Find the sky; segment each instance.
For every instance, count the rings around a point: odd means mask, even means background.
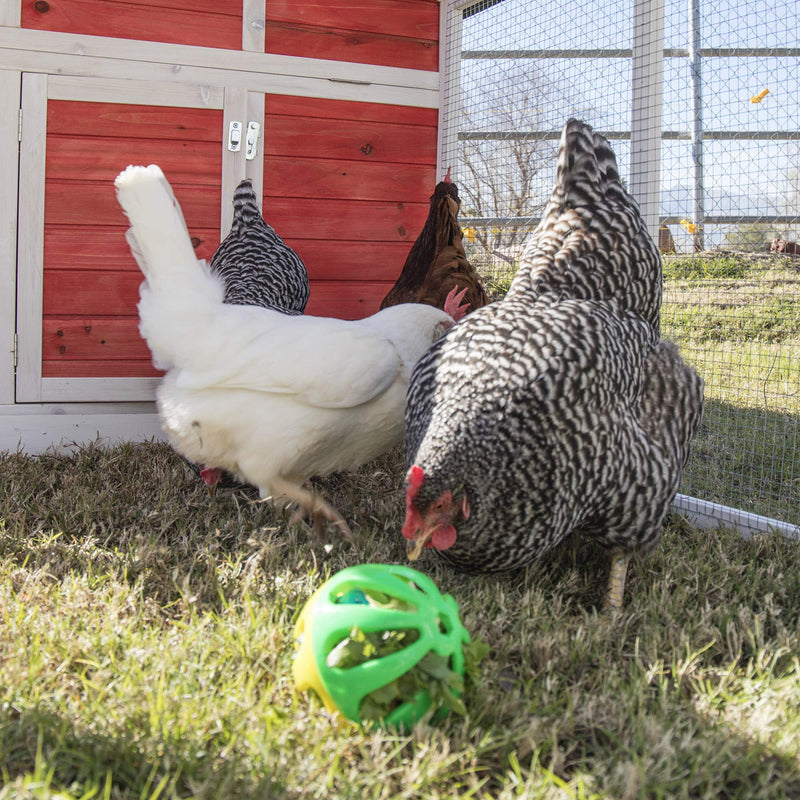
[[[630,130],[631,64],[628,58],[462,60],[461,95],[473,113],[470,125],[492,129],[507,123],[525,130],[558,130],[568,115],[580,116],[599,130],[622,131]],[[633,0],[506,0],[463,21],[462,50],[549,50],[631,48]],[[708,57],[702,59],[702,115],[704,131],[800,131],[800,57]],[[778,139],[751,141],[704,141],[704,177],[706,214],[799,214],[797,191],[800,162],[800,140],[782,141]],[[701,48],[800,48],[800,4],[795,0],[699,0]],[[691,216],[694,174],[690,140],[664,141],[661,160],[662,214]],[[688,134],[693,117],[691,72],[687,58],[679,57],[664,61],[662,130]],[[665,0],[664,48],[688,48],[690,0]],[[614,141],[623,176],[629,169],[628,142]],[[504,157],[501,145],[486,145],[499,148],[496,157],[500,163]],[[767,89],[760,103],[750,102]],[[551,170],[544,185],[552,180]]]

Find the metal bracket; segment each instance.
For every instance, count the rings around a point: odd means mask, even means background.
[[[249,121],[247,129],[245,141],[246,145],[246,160],[251,160],[255,159],[258,141],[261,125],[254,121]]]
[[[236,120],[230,121],[229,129],[228,142],[227,146],[229,151],[233,152],[237,152],[241,149],[242,131],[242,123]]]

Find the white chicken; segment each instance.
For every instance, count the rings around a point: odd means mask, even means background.
[[[334,508],[302,485],[309,477],[353,469],[379,456],[403,439],[406,391],[413,366],[430,345],[465,312],[458,295],[452,292],[445,311],[423,304],[396,305],[360,321],[289,315],[261,307],[224,304],[224,283],[196,258],[179,204],[159,166],[129,166],[115,180],[118,201],[129,218],[128,244],[146,279],[140,290],[140,331],[150,347],[155,365],[167,372],[156,394],[161,424],[175,450],[192,461],[227,470],[259,488],[261,496],[297,502],[301,514],[311,516],[319,533],[325,518],[347,532],[347,525]]]

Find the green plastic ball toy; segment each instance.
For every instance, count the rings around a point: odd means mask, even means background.
[[[302,691],[314,689],[330,712],[337,711],[353,722],[362,722],[360,707],[365,697],[408,672],[431,650],[448,660],[450,669],[464,677],[463,645],[471,640],[460,620],[458,607],[451,595],[442,595],[431,579],[416,570],[400,565],[366,564],[344,569],[333,576],[307,601],[294,628],[297,650],[293,665],[293,675],[296,687]],[[415,640],[398,650],[349,667],[329,666],[329,657],[336,647],[348,638],[355,627],[367,634],[403,631],[411,632]],[[378,721],[380,725],[408,729],[429,711],[432,701],[427,689],[404,701]],[[380,598],[379,604],[373,603],[373,598]]]

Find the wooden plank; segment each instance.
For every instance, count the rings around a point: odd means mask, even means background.
[[[390,242],[311,240],[286,239],[287,244],[293,248],[304,261],[311,280],[369,281],[374,280],[394,281],[400,273],[411,246],[409,242]]]
[[[377,312],[381,301],[392,286],[392,282],[363,282],[311,281],[311,291],[306,313],[315,316],[335,317],[345,319],[360,319]]]
[[[65,409],[59,408],[60,413],[17,414],[4,419],[0,431],[0,449],[16,450],[19,446],[24,452],[33,454],[49,451],[54,447],[62,447],[69,451],[76,446],[93,442],[98,442],[107,447],[122,441],[142,441],[150,439],[165,439],[157,414],[153,413],[63,413]]]
[[[13,358],[15,327],[17,236],[17,196],[19,151],[18,132],[18,116],[20,104],[21,73],[12,71],[0,71],[0,188],[0,261],[0,286],[4,287],[0,295],[0,404],[14,403],[15,393],[14,362]]]
[[[143,359],[121,360],[48,360],[43,362],[43,400],[66,402],[69,398],[65,396],[60,397],[52,392],[44,393],[44,382],[50,379],[51,387],[58,385],[52,380],[59,378],[89,378],[108,379],[129,378],[134,379],[159,378],[163,374],[154,368],[150,357]],[[95,393],[93,397],[87,396],[82,397],[73,393],[70,401],[103,399]],[[115,400],[144,400],[152,398],[132,395],[128,397],[116,397]]]
[[[106,183],[113,192],[113,182],[117,175],[130,164],[159,164],[170,182],[175,185],[188,184],[212,188],[218,187],[221,168],[221,155],[219,142],[203,142],[124,138],[107,139],[103,138],[52,135],[48,137],[46,166],[48,181],[86,181]]]
[[[17,309],[18,359],[16,387],[16,401],[21,402],[39,401],[41,397],[42,330],[41,326],[45,176],[47,75],[24,75],[22,86],[23,126],[20,146]]]
[[[125,226],[105,227],[90,225],[72,226],[47,224],[44,229],[44,260],[49,270],[126,270],[138,273],[139,268],[131,254],[125,238]],[[197,258],[210,259],[219,243],[219,229],[191,229]]]
[[[22,3],[21,28],[120,38],[239,50],[242,36],[241,5],[237,4],[239,13],[235,15],[218,13],[222,4],[217,3],[205,8],[185,9],[170,7],[149,7],[145,4],[137,5],[131,2],[116,2],[112,0],[51,0],[46,4]]]
[[[151,357],[148,346],[138,333],[139,317],[104,317],[93,315],[87,310],[82,317],[57,317],[45,316],[43,323],[43,358],[44,362],[89,360],[100,361],[125,360],[140,360],[149,361]]]
[[[355,102],[333,99],[273,94],[266,94],[266,110],[268,115],[299,116],[309,118],[336,119],[356,121],[394,123],[402,122],[404,124],[437,127],[438,113],[436,109],[411,106],[397,106],[363,101]]]
[[[59,75],[51,76],[48,86],[48,96],[50,100],[72,100],[76,101],[105,103],[123,106],[133,104],[147,106],[164,106],[176,108],[223,109],[223,89],[204,85],[147,82],[137,83],[130,80],[108,79],[95,76],[85,77]]]
[[[227,85],[239,86],[252,91],[263,91],[266,84],[272,93],[353,101],[436,108],[438,104],[438,90],[427,88],[428,80],[424,77],[417,79],[413,72],[425,77],[436,73],[316,59],[261,55],[261,59],[274,59],[274,72],[255,65],[255,71],[236,71],[233,63],[223,67],[197,67],[181,65],[177,70],[174,63],[136,60],[146,57],[143,51],[132,53],[133,60],[127,60],[120,55],[96,56],[76,55],[71,52],[48,52],[35,38],[30,41],[37,46],[26,50],[16,41],[3,45],[6,29],[0,27],[0,68],[43,73],[51,72],[88,77],[101,74],[110,79],[185,84],[223,88]],[[188,50],[206,52],[228,52],[235,63],[235,51],[217,51],[206,48],[187,48],[181,51],[178,45],[160,45],[166,48],[175,48],[178,56]],[[38,31],[23,32],[65,38],[70,35]],[[345,67],[352,67],[350,74],[361,77],[338,78],[336,74],[349,74]],[[155,42],[140,45],[145,52],[158,46]],[[86,38],[73,45],[85,50]],[[327,72],[329,76],[302,74],[306,72]],[[101,37],[90,37],[93,41],[105,42]],[[380,82],[397,79],[399,84]],[[125,41],[109,39],[112,43]],[[416,84],[409,87],[406,82]]]
[[[263,53],[244,52],[152,42],[139,42],[96,36],[80,36],[48,31],[0,28],[0,50],[14,51],[13,58],[18,61],[32,54],[24,64],[14,64],[12,68],[30,65],[33,71],[49,71],[64,75],[102,75],[107,78],[160,81],[217,86],[243,86],[254,91],[336,98],[334,94],[323,91],[310,95],[306,92],[288,92],[277,88],[283,79],[309,80],[322,86],[327,82],[348,94],[338,99],[374,102],[394,102],[400,105],[436,107],[436,103],[395,101],[370,97],[371,90],[405,89],[417,90],[436,95],[439,89],[438,73],[420,69],[400,68],[335,61],[314,57],[294,57]]]
[[[47,180],[45,201],[45,218],[49,224],[64,225],[81,225],[89,222],[94,225],[127,227],[127,221],[116,200],[112,182],[80,182]],[[172,186],[178,196],[191,236],[197,230],[216,229],[219,224],[220,190],[206,185],[198,187],[173,182]]]
[[[221,148],[221,195],[223,199],[220,210],[220,232],[226,232],[230,230],[233,217],[232,199],[235,188],[246,175],[245,145],[245,132],[247,128],[247,90],[236,87],[230,87],[225,90],[225,102]],[[240,141],[238,151],[229,150],[230,128],[232,123],[238,124]]]
[[[279,55],[306,56],[313,53],[317,57],[324,59],[392,67],[411,68],[434,71],[438,65],[438,49],[435,41],[427,39],[407,39],[379,33],[359,32],[336,28],[320,28],[297,24],[272,21],[268,19],[266,23],[266,52]]]
[[[257,197],[263,197],[263,156],[265,149],[264,141],[265,99],[263,92],[257,92],[247,91],[247,120],[261,123],[261,130],[256,150],[255,158],[246,161],[246,177],[250,178]]]
[[[411,245],[424,224],[428,211],[428,204],[313,199],[291,198],[275,198],[267,196],[264,201],[266,218],[284,239],[322,239],[338,241],[373,241],[406,242]]]
[[[45,402],[52,401],[66,403],[71,403],[90,400],[95,401],[120,403],[134,401],[154,401],[156,388],[160,382],[160,377],[144,377],[130,376],[109,377],[105,373],[99,377],[82,375],[59,377],[44,377],[42,381],[43,387],[42,393]],[[111,366],[119,369],[119,363]]]
[[[268,0],[267,11],[269,20],[287,23],[303,23],[308,25],[346,29],[352,31],[370,31],[376,33],[386,33],[388,29],[395,37],[420,38],[435,42],[438,38],[439,0],[339,0]]]
[[[21,3],[13,0],[9,2],[0,3],[0,26],[19,27],[21,14]]]
[[[434,165],[436,161],[436,128],[412,125],[354,121],[345,119],[315,119],[314,125],[309,125],[307,118],[300,116],[277,116],[273,113],[265,118],[265,151],[268,156],[291,156],[320,157],[372,162]],[[298,137],[298,131],[303,131],[303,135]]]
[[[242,9],[242,49],[254,52],[264,52],[265,40],[265,0],[243,0]]]
[[[45,271],[43,293],[43,312],[45,316],[72,315],[76,314],[95,315],[136,315],[139,296],[139,287],[143,280],[142,274],[137,271],[124,271],[120,272],[106,271],[58,270],[47,267]]]
[[[222,137],[222,111],[203,108],[172,107],[109,102],[68,101],[52,99],[53,92],[49,86],[50,99],[48,103],[47,125],[48,135],[110,137],[119,138],[121,133],[128,139],[159,139],[171,141],[185,141],[219,143]]]
[[[406,165],[401,171],[396,165],[370,164],[351,161],[317,158],[287,158],[267,155],[264,160],[265,190],[270,197],[295,197],[300,194],[306,197],[333,199],[392,201],[396,203],[413,202],[429,196],[435,184],[435,171],[432,165]]]

